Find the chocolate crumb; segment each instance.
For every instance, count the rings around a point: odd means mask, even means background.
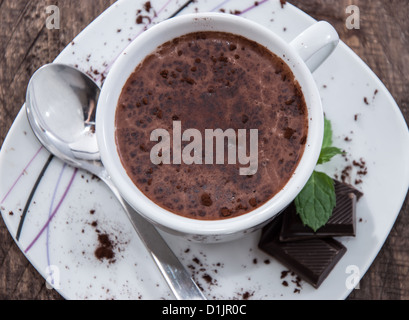
[[[284,279],[290,272],[289,270],[285,270],[281,272],[281,276],[280,279]]]
[[[360,170],[356,173],[359,175],[366,175],[367,173],[367,169],[365,168],[364,170]]]
[[[187,82],[188,84],[192,85],[196,83],[195,80],[189,77],[189,78],[182,79],[181,81],[183,81],[183,80]]]
[[[367,97],[363,97],[365,98],[363,99],[365,104],[368,105],[369,105],[369,103]]]
[[[286,3],[286,0],[280,0],[281,8],[283,9]]]
[[[248,122],[249,118],[247,115],[242,115],[242,123],[244,124]]]
[[[252,198],[249,200],[249,204],[253,207],[256,207],[257,205],[257,199],[256,198]]]
[[[140,146],[140,150],[145,152],[150,151],[144,146],[146,145],[142,144]]]
[[[300,288],[303,286],[301,285],[302,279],[298,276],[296,276],[295,280],[292,280],[293,284],[294,282],[298,288]]]
[[[378,90],[377,88],[374,92],[372,99],[372,101],[374,101],[376,96],[378,92]]]
[[[224,217],[227,217],[231,215],[232,214],[231,210],[225,207],[224,207],[220,209],[220,215]]]
[[[247,291],[242,295],[243,300],[247,300],[252,296],[253,296],[254,293],[251,293]]]
[[[213,279],[210,275],[206,274],[205,273],[202,277],[207,283],[212,284]]]
[[[284,132],[284,138],[289,139],[291,139],[293,135],[296,131],[288,127],[287,127]]]
[[[212,202],[210,195],[207,193],[203,193],[201,196],[201,204],[208,207],[212,205],[213,204],[213,200]]]
[[[230,14],[239,15],[241,14],[241,11],[239,10],[233,10],[235,11],[230,10]]]
[[[341,178],[342,182],[344,182],[345,183],[347,179],[350,175],[350,171],[352,170],[352,166],[349,165],[347,166],[342,170],[341,174]]]
[[[286,105],[290,105],[296,101],[294,100],[296,99],[292,98],[286,101],[285,102]]]
[[[208,92],[210,93],[214,93],[215,91],[215,90],[213,86],[211,86],[208,88]]]
[[[99,246],[98,247],[95,251],[95,255],[97,259],[101,260],[105,259],[110,260],[110,263],[115,262],[112,260],[115,256],[115,254],[113,250],[113,244],[110,239],[108,234],[99,234],[98,237]]]
[[[364,165],[366,164],[364,160],[362,159],[360,159],[360,162],[359,162],[355,160],[353,160],[352,164],[355,166],[360,168],[363,169],[367,166]]]
[[[148,20],[148,24],[150,24],[152,21],[150,17],[148,16],[139,15],[136,20],[137,25],[138,24],[142,24],[144,23],[144,19],[147,19]]]
[[[160,73],[161,76],[165,79],[169,78],[168,77],[168,72],[169,74],[168,70],[162,70]]]
[[[144,8],[146,12],[150,12],[151,8],[152,10],[152,6],[150,2],[151,1],[148,1],[144,4]]]
[[[200,260],[196,257],[194,259],[193,257],[193,262],[197,263],[195,264],[201,265],[201,264]]]

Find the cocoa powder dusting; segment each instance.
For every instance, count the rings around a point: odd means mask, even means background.
[[[99,245],[95,251],[95,255],[97,259],[101,260],[105,259],[110,260],[111,263],[114,262],[115,252],[114,254],[113,248],[113,244],[110,239],[108,234],[100,234],[99,233],[98,238]]]

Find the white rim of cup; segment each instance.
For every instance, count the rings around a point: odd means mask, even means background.
[[[96,119],[96,133],[102,161],[113,182],[125,200],[137,211],[157,226],[183,233],[203,236],[232,234],[253,228],[270,220],[283,210],[294,199],[304,186],[315,168],[320,151],[323,137],[323,112],[319,93],[313,78],[311,72],[293,47],[265,27],[244,18],[221,13],[198,13],[184,15],[164,21],[152,27],[134,40],[115,62],[106,79],[99,98]],[[201,220],[184,217],[168,211],[155,203],[146,196],[136,187],[122,166],[116,147],[114,118],[119,96],[125,83],[138,64],[143,60],[131,61],[136,52],[145,44],[151,43],[153,36],[167,35],[165,40],[158,42],[144,57],[155,50],[157,46],[176,37],[169,35],[176,30],[181,30],[183,25],[196,26],[205,29],[202,31],[225,31],[218,28],[213,28],[212,23],[216,21],[221,26],[240,24],[239,34],[259,43],[254,37],[246,36],[250,33],[255,33],[269,41],[271,46],[277,46],[281,52],[270,50],[285,61],[291,69],[300,85],[308,108],[308,133],[304,153],[293,175],[282,190],[264,204],[245,214],[231,218],[216,220]],[[190,30],[179,32],[179,36],[200,30]]]

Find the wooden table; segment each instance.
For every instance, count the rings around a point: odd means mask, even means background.
[[[53,61],[57,55],[73,38],[114,1],[110,0],[94,0],[90,1],[70,0],[0,0],[0,145],[2,144],[8,131],[24,101],[26,87],[33,72],[42,65]],[[337,29],[342,40],[356,52],[372,69],[384,83],[400,107],[408,123],[409,117],[409,21],[409,5],[407,0],[371,0],[294,0],[290,2],[317,19],[327,20]],[[373,264],[360,282],[360,289],[352,292],[349,299],[409,299],[409,200],[407,196],[402,210],[386,242]],[[15,244],[1,218],[0,221],[0,299],[63,299],[55,291],[47,289],[44,280],[31,265]],[[45,8],[50,5],[57,5],[62,13],[60,30],[48,30],[45,26],[47,15]],[[346,7],[352,4],[359,6],[361,18],[359,31],[346,29],[345,22],[348,15],[345,11]]]

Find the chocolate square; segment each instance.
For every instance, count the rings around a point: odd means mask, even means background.
[[[351,193],[355,194],[357,202],[358,202],[363,195],[363,193],[355,188],[349,184],[338,181],[334,179],[333,178],[336,195],[344,195],[350,193]]]
[[[355,236],[356,234],[356,213],[355,209],[356,197],[352,192],[348,194],[337,197],[337,204],[332,215],[326,224],[315,232],[309,227],[304,225],[300,217],[296,212],[296,209],[294,203],[290,204],[283,213],[283,222],[280,234],[280,241],[291,241],[302,240],[320,237]]]
[[[339,242],[331,238],[317,238],[300,241],[281,242],[279,239],[279,232],[281,228],[282,218],[281,216],[264,228],[262,234],[259,244],[259,248],[270,255],[275,258],[285,266],[297,274],[301,278],[312,285],[313,287],[318,288],[327,277],[334,267],[346,252],[346,248]]]
[[[302,240],[320,237],[356,236],[356,200],[361,197],[363,194],[349,185],[334,180],[336,197],[336,205],[332,214],[326,225],[322,227],[315,232],[309,227],[304,225],[296,211],[294,203],[290,204],[282,213],[283,217],[283,221],[280,236],[280,241],[291,241]]]

